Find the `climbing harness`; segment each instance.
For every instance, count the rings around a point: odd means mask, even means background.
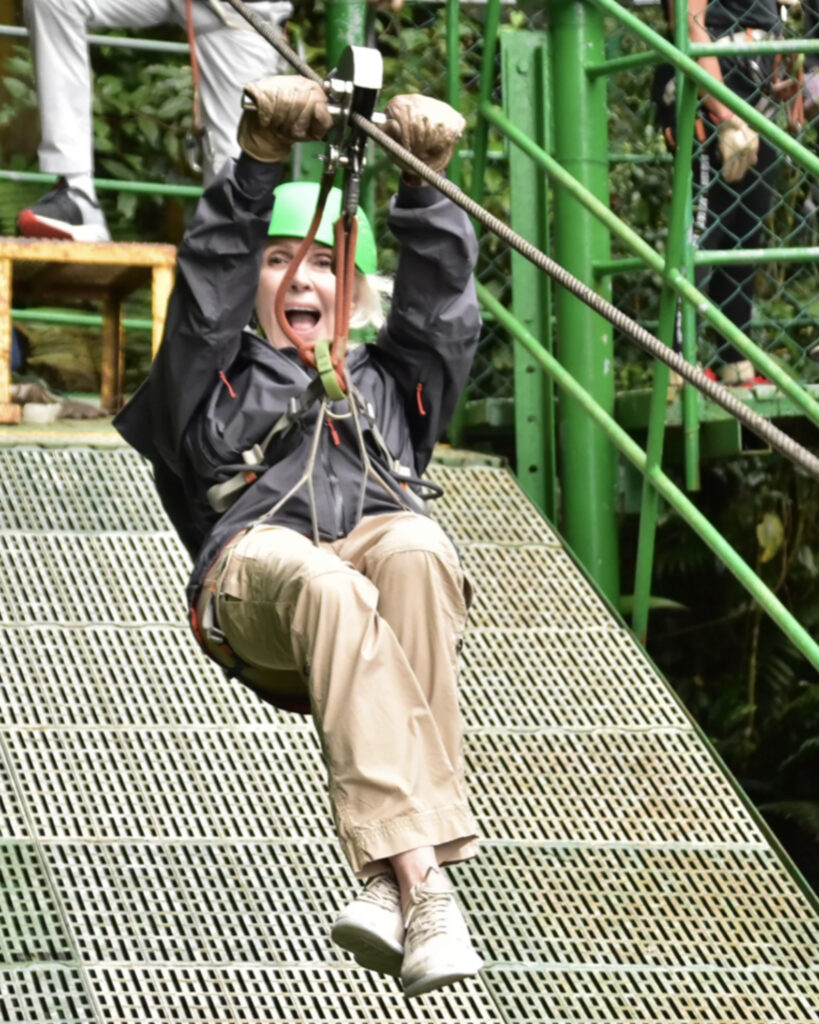
[[[486,210],[443,176],[433,171],[359,112],[352,110],[348,119],[362,133],[377,143],[413,174],[431,184],[472,217],[635,342],[639,347],[674,371],[748,428],[814,478],[819,480],[819,458],[747,406],[719,383],[710,379],[699,369],[578,279]],[[302,75],[321,84],[322,80],[287,43],[283,34],[270,26],[242,0],[225,0],[249,23]]]

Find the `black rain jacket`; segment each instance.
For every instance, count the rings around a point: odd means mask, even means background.
[[[188,590],[192,603],[209,565],[229,538],[272,508],[301,478],[306,464],[319,405],[315,403],[287,433],[276,438],[264,453],[266,469],[221,516],[206,499],[207,488],[231,475],[243,452],[260,442],[312,379],[293,349],[278,350],[246,326],[253,310],[272,206],[272,193],[282,169],[242,155],[227,165],[203,195],[179,249],[177,278],[170,300],[163,341],[148,377],[113,422],[123,437],[152,463],[156,486],[165,510],[195,562]],[[346,361],[353,382],[375,410],[376,423],[392,457],[419,477],[453,412],[476,349],[480,324],[472,274],[477,254],[476,236],[466,215],[433,187],[401,185],[390,206],[389,224],[401,247],[390,313],[375,342],[350,350]],[[335,431],[323,429],[314,477],[319,533],[324,540],[345,536],[353,527],[363,471],[350,418],[334,421]],[[304,486],[270,521],[310,535],[312,519]],[[364,515],[398,511],[400,507],[379,484],[368,481]],[[393,472],[370,437],[367,450],[383,472]],[[347,410],[346,399],[330,406],[341,414]],[[398,487],[403,477],[390,476]]]

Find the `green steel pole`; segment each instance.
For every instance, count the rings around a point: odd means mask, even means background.
[[[364,45],[366,36],[367,14],[367,4],[361,0],[327,0],[325,9],[326,29],[326,61],[328,71],[336,67],[342,52],[347,45]]]
[[[459,36],[460,14],[460,7],[459,0],[447,0],[446,11],[446,102],[456,110],[460,110],[460,40]],[[461,155],[457,145],[447,170],[447,177],[460,187],[461,183]]]
[[[572,0],[550,0],[555,160],[604,205],[608,198],[606,82],[601,79],[589,82],[585,74],[585,62],[604,55],[603,17],[593,5]],[[618,465],[616,455],[604,433],[573,403],[560,403],[559,413],[562,462],[563,530],[571,546],[601,589],[615,605],[619,602],[619,568],[616,506]],[[614,407],[613,339],[610,324],[565,289],[556,290],[557,350],[561,364],[610,415]],[[555,260],[587,285],[594,285],[594,260],[609,258],[610,239],[606,228],[577,199],[562,188],[555,191]]]
[[[456,110],[460,110],[460,40],[459,36],[460,8],[458,0],[447,0],[445,17],[446,23],[446,100]],[[463,446],[467,394],[466,387],[460,396],[447,430],[447,438],[454,447]],[[456,147],[447,170],[448,177],[461,188],[461,155],[460,148]]]
[[[596,63],[588,62],[586,68],[590,80],[601,76],[610,77],[616,74],[628,71],[640,70],[644,67],[659,63],[662,58],[655,52],[649,50]]]
[[[678,271],[667,271],[662,257],[568,171],[554,158],[520,132],[498,108],[487,106],[481,110],[482,115],[499,128],[511,141],[537,160],[551,178],[574,197],[654,271],[661,275],[665,280],[733,345],[755,364],[758,370],[779,387],[810,420],[819,426],[819,404],[781,369],[779,365],[757,346],[697,288]],[[593,261],[594,266],[604,266],[610,261],[605,257]]]
[[[696,87],[686,83],[681,93],[678,114],[678,143],[675,159],[674,179],[665,265],[669,271],[682,267],[685,262],[686,239],[689,233],[691,200],[690,177],[697,103]],[[643,643],[647,633],[659,497],[657,490],[649,483],[650,475],[644,476],[639,526],[634,589],[634,604],[632,628]],[[669,369],[663,362],[655,360],[646,452],[646,464],[649,471],[661,466],[665,432]],[[678,303],[677,295],[667,282],[662,285],[658,337],[668,345],[673,345]]]
[[[756,249],[695,251],[693,255],[693,265],[706,267],[739,264],[751,265],[766,262],[789,263],[814,263],[819,261],[819,246],[790,246],[786,248],[769,247]],[[598,275],[602,276],[638,270],[645,267],[644,261],[636,257],[629,257],[596,262],[595,270]]]
[[[551,380],[522,346],[514,344],[514,400],[516,476],[524,492],[554,522],[557,511],[557,471],[555,453],[555,404]],[[545,33],[506,31],[501,34],[504,106],[518,127],[540,142],[545,142],[548,130],[548,120],[544,107],[548,103],[549,89]],[[549,248],[548,182],[536,163],[517,147],[512,147],[509,155],[510,227],[544,252]],[[551,347],[551,284],[543,280],[539,270],[519,253],[512,251],[512,308],[515,316]]]
[[[367,14],[367,4],[361,0],[327,0],[325,7],[326,69],[328,73],[336,67],[341,54],[347,45],[364,45],[366,36]],[[298,144],[300,159],[297,164],[300,180],[319,181],[323,172],[323,164],[318,158],[326,152],[326,145],[322,143],[308,142]]]
[[[103,317],[99,314],[95,314],[32,309],[13,309],[11,311],[11,316],[14,321],[60,325],[64,326],[101,327],[104,323]],[[152,332],[155,323],[150,318],[125,317],[122,321],[124,328]]]
[[[94,178],[96,188],[101,191],[105,190],[130,193],[197,198],[201,195],[203,190],[200,185],[190,185],[161,182],[130,181],[118,179]],[[7,170],[0,170],[0,180],[17,182],[43,184],[54,184],[58,179],[57,175],[40,172],[23,172]]]
[[[494,70],[500,22],[500,0],[490,0],[487,6],[481,71],[479,101],[479,113],[491,103],[492,89],[495,77]],[[484,192],[484,180],[487,158],[489,124],[485,117],[479,116],[474,134],[472,170],[470,185],[470,197],[482,204]]]
[[[764,54],[774,56],[778,54],[794,53],[805,54],[819,52],[819,40],[791,39],[783,40],[753,42],[747,45],[738,45],[734,43],[721,43],[717,41],[707,44],[692,44],[686,50],[692,59],[710,55],[736,57],[743,53],[749,56]],[[665,58],[653,51],[646,51],[587,65],[587,72],[591,77],[609,76],[626,71],[633,71],[659,62]]]
[[[774,56],[788,54],[816,54],[819,50],[819,40],[792,38],[788,39],[763,40],[746,43],[725,42],[718,40],[703,44],[691,44],[689,48],[690,57],[695,60],[703,56],[711,55],[732,57],[762,55]]]
[[[819,247],[813,246],[790,246],[784,249],[773,247],[737,250],[710,250],[706,252],[696,252],[694,256],[695,266],[718,266],[732,264],[755,264],[766,261],[789,263],[817,262],[819,258]]]
[[[517,340],[527,348],[554,380],[557,386],[595,422],[611,441],[641,473],[647,473],[652,484],[664,499],[706,544],[809,662],[819,671],[819,645],[711,523],[659,467],[647,468],[647,455],[618,423],[600,406],[523,325],[519,324],[510,312],[504,308],[484,286],[477,283],[479,300]]]

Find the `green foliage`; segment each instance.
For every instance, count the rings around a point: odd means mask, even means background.
[[[815,885],[819,880],[814,861],[819,790],[819,682],[811,666],[709,550],[674,516],[666,514],[658,530],[654,591],[687,606],[688,612],[653,613],[648,649],[746,789],[761,806]],[[774,592],[806,630],[816,635],[819,624],[819,566],[814,554],[819,544],[819,494],[813,482],[793,472],[788,463],[774,456],[736,459],[705,468],[698,506]],[[632,564],[632,525],[627,527],[623,565]]]

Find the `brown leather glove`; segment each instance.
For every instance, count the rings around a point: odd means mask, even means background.
[[[387,120],[383,130],[434,171],[440,173],[446,168],[453,154],[455,146],[466,126],[464,118],[449,105],[441,101],[418,94],[398,95],[390,100],[385,109]]]
[[[253,100],[256,110],[245,110],[240,121],[237,138],[242,150],[259,161],[277,163],[285,159],[289,153],[293,142],[322,139],[332,125],[332,118],[327,105],[326,95],[319,84],[300,75],[275,75],[250,83],[245,88],[245,94]]]
[[[757,163],[758,156],[759,140],[758,133],[735,114],[718,125],[718,141],[724,180],[728,183],[735,183],[742,179],[749,169]]]

